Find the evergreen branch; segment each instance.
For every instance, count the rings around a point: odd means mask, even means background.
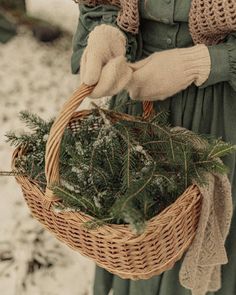
[[[92,230],[96,229],[101,226],[109,222],[114,222],[114,218],[112,217],[108,217],[110,218],[93,218],[92,220],[88,221],[87,220],[84,224],[85,228],[90,229],[88,230],[94,229]]]
[[[150,127],[154,129],[152,130],[156,130],[156,128],[163,134],[164,134],[169,137],[171,136],[171,132],[167,130],[169,129],[166,128],[166,126],[162,126],[159,124],[154,123],[156,122],[151,123],[153,122],[139,121],[139,124],[144,125],[149,124]]]
[[[221,143],[220,139],[219,141],[218,139],[212,149],[208,155],[209,158],[213,156],[212,155],[217,148],[218,148]]]
[[[161,111],[159,112],[154,116],[153,116],[149,122],[158,124],[163,125],[165,125],[165,127],[168,123],[169,116],[169,112],[165,111]]]
[[[126,198],[122,206],[122,210],[123,210],[127,203],[136,196],[141,193],[148,184],[152,180],[155,170],[156,166],[154,162],[153,167],[151,173],[151,174],[144,182],[141,187],[137,188],[139,189],[137,190],[132,193]]]
[[[93,166],[91,171],[95,171],[96,172],[102,177],[106,184],[107,186],[108,182],[106,176],[106,175],[102,170],[97,167],[95,167]],[[93,175],[92,173],[91,175]]]
[[[77,204],[81,206],[85,209],[89,211],[94,212],[96,211],[96,209],[93,203],[88,200],[84,198],[80,198],[80,199],[76,197],[71,193],[68,190],[64,189],[63,188],[56,185],[54,186],[53,187],[53,191],[55,194],[56,195],[60,197],[65,201],[74,205],[78,205]]]
[[[229,147],[226,147],[222,150],[218,151],[214,153],[213,154],[213,150],[209,155],[212,159],[213,158],[221,157],[226,155],[232,152],[236,151],[236,146],[227,146]]]
[[[96,169],[96,172],[97,170],[99,174],[103,176],[103,177],[106,182],[106,179],[103,174],[103,173],[100,172],[100,170],[94,167],[93,163],[94,163],[95,152],[97,148],[97,146],[95,145],[93,145],[92,150],[90,162],[90,166],[91,176],[93,186],[96,192],[99,193],[99,191],[96,186],[94,182],[94,176],[93,171]],[[101,129],[100,129],[96,140],[100,139],[101,137]]]
[[[171,183],[170,179],[166,176],[162,174],[154,174],[154,176],[157,176],[163,178],[168,182]]]
[[[113,143],[112,142],[111,147],[112,159],[114,160],[115,159],[115,155]]]
[[[202,177],[201,177],[196,165],[196,163],[194,163],[193,168],[194,166],[194,170],[199,182],[203,181],[202,180]],[[197,181],[197,180],[196,179],[196,181]]]
[[[171,149],[172,157],[173,161],[175,161],[175,155],[174,151],[172,137],[171,139],[171,136],[169,140]]]
[[[152,140],[154,141],[148,141],[143,143],[142,145],[155,144],[159,145],[160,144],[166,143],[168,141],[162,140],[154,140],[156,141]]]
[[[188,186],[188,165],[187,160],[186,153],[187,152],[183,151],[184,157],[184,165],[185,179],[185,188],[189,187]]]
[[[49,128],[52,123],[52,119],[51,122],[46,122],[37,115],[30,112],[26,110],[20,112],[20,119],[23,123],[24,121],[28,127],[32,130],[36,130],[40,129],[42,130],[46,128],[47,129]]]
[[[130,158],[131,150],[130,145],[131,147],[130,141],[129,134],[126,128],[124,127],[126,133],[127,147],[127,151],[123,167],[122,167],[125,171],[126,179],[125,177],[127,188],[131,187],[130,186],[131,181],[130,168]]]
[[[114,173],[111,162],[106,152],[105,155],[105,156],[107,160],[110,170],[112,175],[114,175]]]

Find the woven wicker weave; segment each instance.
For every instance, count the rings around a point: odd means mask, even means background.
[[[201,207],[201,195],[197,186],[192,185],[171,205],[158,215],[147,222],[147,226],[143,234],[136,236],[132,233],[127,225],[105,225],[93,230],[87,230],[83,225],[84,222],[90,220],[89,216],[80,212],[58,212],[54,211],[51,205],[59,200],[50,189],[51,184],[59,181],[59,151],[61,139],[64,131],[68,125],[75,131],[78,127],[77,122],[92,112],[88,110],[85,110],[75,113],[75,111],[85,97],[92,91],[92,87],[83,85],[74,94],[70,100],[65,104],[62,111],[53,125],[48,139],[46,151],[46,168],[47,188],[46,193],[42,191],[37,183],[24,176],[20,175],[16,176],[17,181],[21,187],[26,201],[31,211],[32,215],[60,240],[73,249],[94,260],[98,265],[119,276],[125,279],[147,279],[159,274],[166,270],[171,268],[182,256],[191,243],[194,238],[199,219]],[[15,161],[25,151],[21,146],[14,151],[12,164],[13,170],[16,170]],[[148,117],[152,112],[152,103],[145,102],[144,107],[144,117]],[[115,119],[125,118],[131,121],[133,117],[126,114],[121,114]]]

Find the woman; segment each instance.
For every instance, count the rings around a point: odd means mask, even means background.
[[[204,1],[192,0],[141,0],[121,1],[113,0],[107,1],[89,0],[80,2],[80,14],[78,27],[74,39],[72,62],[72,71],[77,74],[80,70],[82,82],[91,85],[98,83],[90,97],[96,98],[108,95],[112,95],[109,107],[115,110],[135,115],[141,115],[143,111],[142,100],[153,100],[155,112],[164,109],[169,111],[172,125],[181,126],[199,133],[211,134],[236,144],[236,33],[220,34],[221,30],[216,29],[215,34],[201,39],[201,14],[208,11],[199,9],[198,2],[202,5]],[[98,267],[96,271],[94,290],[94,295],[106,295],[112,287],[115,295],[188,295],[192,293],[180,285],[178,276],[181,260],[173,269],[147,280],[134,281],[121,279]],[[208,295],[236,295],[236,218],[235,214],[236,196],[235,154],[225,159],[225,163],[230,167],[230,178],[233,192],[234,212],[230,231],[226,243],[229,263],[222,268],[222,288],[216,292],[209,292]],[[236,16],[236,9],[232,1],[228,1],[232,8]],[[201,45],[194,45],[193,38]],[[212,1],[220,5],[221,1]],[[127,63],[124,56],[132,63]],[[189,28],[189,20],[193,26]],[[194,19],[198,14],[199,18]]]

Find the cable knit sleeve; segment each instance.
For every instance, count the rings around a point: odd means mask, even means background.
[[[206,82],[198,88],[204,88],[211,85],[221,82],[228,82],[236,92],[236,33],[232,33],[227,39],[226,42],[221,44],[210,46],[208,48],[210,53],[211,61],[211,71],[209,76]]]
[[[115,6],[111,5],[98,5],[93,7],[86,5],[80,4],[79,9],[80,13],[77,28],[73,38],[73,53],[71,59],[71,68],[73,74],[78,74],[80,67],[80,63],[81,57],[86,46],[89,34],[97,25],[104,24],[109,24],[118,28],[125,36],[127,41],[126,44],[126,56],[129,61],[135,61],[136,51],[137,53],[139,34],[135,35],[129,32],[125,32],[119,28],[116,21],[119,10],[119,8]]]

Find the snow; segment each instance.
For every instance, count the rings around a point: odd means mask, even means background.
[[[26,0],[28,14],[52,22],[69,31],[74,33],[78,19],[78,5],[72,0]]]
[[[133,149],[138,152],[143,153],[144,151],[143,147],[139,145],[135,146],[134,145]]]
[[[94,271],[94,263],[56,240],[52,235],[44,231],[39,223],[30,217],[28,208],[25,203],[19,187],[13,177],[0,177],[0,195],[1,199],[0,214],[0,294],[9,295],[62,295],[66,294],[75,295],[92,295],[92,286]],[[67,36],[51,45],[39,44],[26,29],[21,28],[18,36],[5,45],[0,45],[0,81],[1,85],[0,92],[0,99],[1,103],[0,112],[0,170],[10,170],[11,155],[13,150],[5,141],[4,134],[9,131],[23,128],[18,116],[19,111],[26,109],[36,113],[46,119],[56,115],[67,97],[79,86],[78,76],[73,76],[70,72],[71,36]],[[89,99],[85,99],[80,108],[87,108],[91,107]],[[37,263],[42,266],[37,269]],[[29,271],[30,264],[33,270]],[[47,267],[48,262],[52,267]]]

